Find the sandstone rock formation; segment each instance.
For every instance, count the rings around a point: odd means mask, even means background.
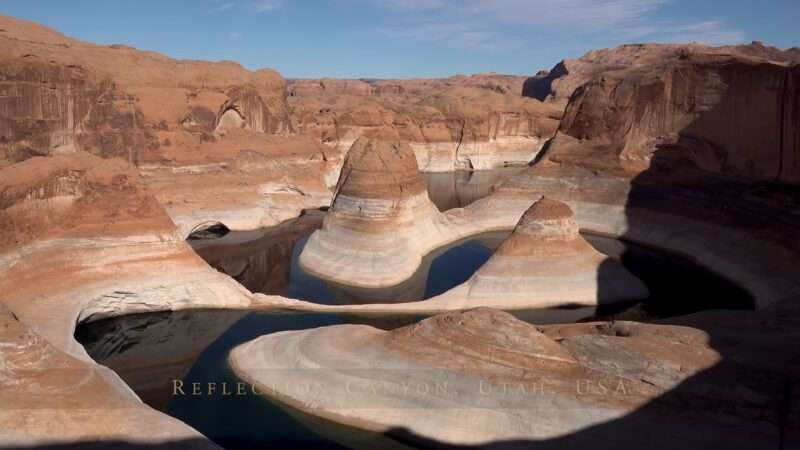
[[[797,151],[793,128],[797,100],[797,65],[778,64],[742,55],[726,55],[703,47],[692,48],[654,65],[619,69],[602,72],[573,95],[560,129],[536,163],[500,186],[493,194],[464,208],[445,213],[452,235],[469,235],[481,230],[513,228],[530,205],[544,196],[569,204],[578,225],[583,230],[620,238],[690,257],[749,291],[759,306],[765,306],[800,293],[800,285],[794,272],[800,263],[800,248],[794,237],[800,224],[794,187],[797,169],[793,164]],[[424,302],[417,305],[362,305],[361,311],[421,311]],[[744,112],[754,109],[766,112],[755,116]],[[317,307],[296,303],[297,310]]]
[[[272,225],[297,215],[301,209],[323,207],[331,201],[328,185],[335,180],[342,159],[335,151],[301,137],[281,136],[291,131],[285,95],[285,82],[277,72],[266,70],[251,72],[232,62],[177,61],[158,54],[120,46],[100,46],[73,40],[37,24],[0,16],[0,59],[4,62],[0,76],[0,168],[36,156],[87,152],[105,158],[120,157],[137,166],[185,237],[196,226],[209,222],[222,222],[231,228],[250,229]]]
[[[781,430],[778,418],[770,414],[760,424],[746,417],[759,414],[780,396],[769,392],[780,383],[759,386],[752,371],[761,357],[743,357],[738,364],[719,365],[721,356],[709,343],[708,335],[696,328],[624,322],[535,327],[498,311],[481,309],[432,317],[412,326],[386,332],[362,325],[343,325],[271,334],[239,346],[231,352],[229,360],[236,374],[259,388],[268,398],[313,417],[308,423],[329,421],[377,433],[373,441],[347,442],[358,447],[383,447],[393,440],[412,446],[449,446],[470,445],[489,448],[586,448],[672,448],[677,441],[687,448],[722,446],[726,448],[771,448]],[[687,381],[717,370],[716,377],[699,386]],[[745,386],[754,390],[747,399],[733,393]],[[735,378],[743,384],[737,386],[727,383]],[[787,332],[791,324],[785,323],[779,332]],[[739,336],[758,332],[753,327]],[[786,425],[797,423],[796,414]],[[658,407],[649,406],[659,396]],[[796,442],[796,434],[784,442]],[[770,346],[779,342],[769,337]]]
[[[656,66],[667,60],[695,53],[723,55],[737,55],[741,57],[754,57],[778,63],[800,63],[800,49],[796,47],[784,51],[774,47],[766,46],[760,42],[754,42],[748,45],[710,47],[700,44],[629,44],[610,49],[593,50],[577,59],[567,59],[560,62],[548,71],[544,71],[526,80],[523,86],[523,95],[531,98],[565,105],[574,91],[589,80],[604,72],[636,67]]]
[[[544,151],[540,161],[508,182],[489,197],[465,209],[504,211],[511,225],[530,203],[543,195],[566,202],[575,212],[578,225],[583,229],[615,236],[692,256],[698,262],[747,288],[762,306],[789,297],[800,289],[789,267],[796,266],[800,247],[786,239],[800,223],[794,211],[797,197],[792,193],[798,181],[796,115],[798,108],[798,65],[780,64],[748,56],[692,47],[652,65],[608,70],[597,75],[573,94],[559,130]]]
[[[139,401],[111,370],[92,362],[79,359],[54,346],[44,337],[21,322],[17,317],[0,302],[0,383],[3,387],[0,393],[0,441],[4,447],[40,447],[48,445],[78,445],[83,441],[95,446],[100,442],[121,442],[170,445],[175,448],[198,449],[219,449],[182,422],[145,407]]]
[[[532,309],[580,305],[593,306],[644,299],[648,294],[647,288],[618,261],[600,254],[580,235],[571,210],[565,204],[545,197],[535,203],[525,212],[510,237],[506,239],[488,261],[465,283],[429,301],[433,304],[447,305],[451,309],[456,305],[463,309],[481,306],[492,306],[507,309]]]
[[[413,274],[425,252],[481,231],[512,229],[532,203],[544,196],[568,203],[580,228],[688,255],[748,290],[762,311],[754,313],[710,313],[685,319],[686,328],[620,323],[531,328],[498,313],[480,312],[434,318],[421,325],[390,333],[352,326],[267,336],[238,350],[233,361],[246,378],[262,363],[282,369],[353,364],[352,368],[398,369],[388,381],[435,381],[442,370],[460,386],[526,381],[528,374],[556,377],[555,393],[533,399],[467,396],[468,413],[450,398],[413,395],[397,400],[390,390],[365,409],[343,397],[319,398],[311,414],[324,415],[342,405],[330,418],[377,430],[403,425],[422,437],[460,443],[564,436],[577,446],[609,442],[652,448],[682,444],[699,447],[712,435],[714,448],[754,448],[781,440],[786,448],[797,447],[796,349],[785,344],[796,341],[800,289],[798,103],[796,53],[756,46],[715,49],[700,46],[624,47],[618,58],[602,52],[588,58],[586,71],[564,64],[563,75],[552,75],[544,103],[516,96],[519,80],[488,76],[444,80],[335,82],[294,84],[288,107],[283,78],[270,70],[251,72],[234,63],[180,61],[118,45],[100,46],[79,42],[32,23],[0,16],[0,279],[0,384],[14,388],[0,390],[0,444],[34,446],[108,440],[175,446],[210,446],[195,430],[144,406],[116,375],[94,363],[72,336],[77,322],[132,313],[191,308],[250,308],[415,314],[438,312],[436,303],[334,306],[313,305],[275,296],[252,295],[230,278],[210,268],[183,241],[193,231],[221,224],[233,229],[251,229],[293,218],[303,209],[328,205],[348,143],[363,135],[381,136],[385,142],[357,141],[338,183],[334,204],[306,259],[308,266],[355,284],[387,286]],[[440,214],[430,203],[416,171],[490,167],[532,160],[536,163],[481,201]],[[636,393],[622,398],[576,396],[563,388],[579,379],[631,383]],[[723,414],[695,433],[675,434],[673,425],[691,423],[697,409]],[[340,382],[352,378],[344,371],[303,371],[297,380]],[[536,147],[555,132],[566,98],[571,100],[557,133],[540,155]],[[279,400],[305,409],[300,399],[279,394]],[[622,428],[600,425],[613,418]],[[413,145],[389,144],[399,137]]]
[[[112,440],[164,442],[189,439],[186,443],[174,442],[174,446],[211,446],[189,427],[144,406],[116,375],[92,362],[73,337],[76,322],[118,315],[196,307],[245,307],[251,304],[246,291],[229,278],[211,269],[188,247],[166,213],[129,164],[121,159],[104,159],[83,153],[34,158],[0,169],[0,229],[4,230],[0,245],[0,289],[5,316],[0,349],[0,379],[18,388],[2,390],[4,408],[0,414],[0,428],[4,446],[11,441],[29,445],[87,440]],[[17,435],[5,438],[10,429]]]
[[[332,207],[325,217],[322,229],[312,235],[300,257],[300,264],[303,269],[321,278],[353,286],[372,287],[389,287],[406,280],[418,269],[423,255],[435,248],[447,233],[448,223],[429,199],[413,153],[408,144],[362,138],[354,144],[348,153],[341,173]]]
[[[323,214],[317,210],[274,227],[259,231],[230,233],[220,238],[202,239],[193,239],[188,241],[196,253],[217,270],[230,276],[252,292],[286,296],[290,281],[293,254],[299,241],[321,227]]]
[[[431,172],[483,169],[525,164],[534,159],[545,140],[552,136],[561,114],[561,108],[521,97],[521,78],[487,74],[427,80],[299,80],[290,82],[289,97],[294,127],[300,132],[317,138],[321,142],[345,151],[360,136],[408,141],[415,153],[421,170]]]

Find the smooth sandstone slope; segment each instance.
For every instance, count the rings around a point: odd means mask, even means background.
[[[554,320],[572,315],[567,313],[559,314],[558,309],[582,307],[581,316],[591,316],[597,309],[616,303],[628,303],[647,298],[649,294],[647,287],[624,267],[620,261],[603,255],[593,248],[580,234],[572,212],[566,204],[544,197],[530,206],[512,232],[498,247],[494,254],[467,281],[435,297],[420,301],[421,295],[413,301],[405,301],[382,291],[364,300],[366,304],[319,305],[290,299],[281,305],[290,309],[374,315],[378,314],[427,315],[451,311],[462,311],[479,307],[488,307],[512,311],[544,310],[551,309]],[[428,265],[398,286],[398,291],[408,290],[413,285],[423,291],[430,263],[427,257]],[[256,295],[255,304],[272,305],[269,297]],[[381,248],[397,253],[397,248],[381,243]],[[330,270],[343,281],[342,269]],[[342,263],[349,260],[342,258],[336,261]],[[304,265],[305,270],[315,270]],[[543,321],[545,316],[543,311],[540,315]]]
[[[533,204],[525,213],[510,235],[483,266],[465,283],[425,302],[433,308],[466,309],[483,306],[507,309],[538,309],[569,306],[606,306],[613,303],[641,300],[649,295],[647,287],[624,267],[620,261],[607,257],[596,250],[580,235],[571,210],[566,204],[544,197]]]
[[[543,144],[555,132],[563,109],[521,96],[521,77],[482,74],[468,77],[460,76],[443,79],[381,80],[292,80],[289,84],[289,102],[293,127],[331,147],[347,150],[360,136],[407,141],[415,153],[420,170],[427,172],[491,169],[511,165],[524,165],[534,159]]]
[[[99,446],[127,445],[165,445],[171,448],[200,449],[215,449],[219,448],[182,422],[144,406],[114,372],[93,362],[76,358],[53,345],[46,339],[18,320],[16,316],[0,303],[0,377],[0,406],[0,441],[5,448],[40,448],[47,445]]]
[[[322,228],[312,234],[300,256],[299,263],[304,270],[326,280],[340,285],[373,288],[390,288],[407,281],[417,273],[426,255],[446,245],[482,232],[505,230],[513,228],[505,223],[505,217],[497,218],[490,211],[474,213],[458,207],[442,214],[431,201],[416,163],[415,155],[407,143],[382,139],[360,138],[348,152],[338,181],[332,206],[325,216]]]
[[[791,357],[784,340],[796,334],[795,321],[776,311],[748,319],[746,312],[702,313],[685,320],[690,326],[614,322],[573,324],[535,327],[496,310],[480,309],[465,312],[443,314],[400,329],[385,331],[362,325],[342,325],[270,334],[236,347],[229,356],[230,365],[241,378],[255,385],[265,397],[310,416],[309,425],[331,422],[375,433],[357,439],[351,432],[343,442],[355,448],[446,448],[464,446],[471,448],[639,448],[672,449],[677,441],[685,448],[767,449],[779,444],[795,445],[800,437],[793,429],[800,421],[798,413],[780,416],[781,382],[785,370],[775,358],[769,363],[762,353],[743,351],[742,341],[773,355]],[[332,432],[329,426],[317,425],[316,432]],[[796,359],[789,364],[797,371]]]
[[[234,281],[210,268],[190,249],[167,214],[142,181],[135,169],[121,159],[104,159],[82,152],[66,155],[35,157],[0,170],[0,229],[5,230],[0,241],[0,285],[5,321],[2,351],[2,383],[21,387],[1,394],[12,408],[1,408],[0,435],[27,446],[80,441],[171,442],[175,447],[213,446],[190,427],[145,406],[115,374],[93,362],[73,337],[77,322],[125,314],[193,308],[243,308],[250,305],[249,293]]]

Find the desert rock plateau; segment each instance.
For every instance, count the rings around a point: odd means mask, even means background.
[[[779,449],[800,449],[800,125],[800,51],[763,45],[638,44],[593,51],[531,76],[490,73],[414,79],[289,79],[270,69],[251,71],[236,63],[181,60],[127,46],[86,43],[35,23],[0,15],[0,448],[221,448],[213,424],[184,418],[199,410],[236,413],[198,402],[176,413],[174,382],[205,374],[252,387],[238,431],[296,427],[336,448]],[[650,274],[630,261],[633,246],[695,263],[741,290],[749,301],[747,308],[693,308],[691,314],[654,314],[649,307],[682,300],[664,297]],[[481,195],[453,194],[455,207],[441,211],[434,202],[447,182],[428,182],[431,173],[491,179]],[[360,301],[314,301],[315,293],[357,289]],[[580,307],[590,309],[580,320],[536,320],[543,311],[558,315]],[[88,343],[77,338],[83,327],[106,323],[105,333]],[[613,256],[592,243],[601,238],[627,249]],[[290,441],[255,441],[250,448],[291,448]],[[220,313],[206,323],[191,315],[200,310]],[[518,167],[506,177],[490,170]],[[685,282],[661,273],[667,285]],[[282,328],[257,324],[280,319]]]

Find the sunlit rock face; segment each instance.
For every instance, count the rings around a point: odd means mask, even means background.
[[[775,48],[756,41],[751,44],[713,47],[695,43],[687,44],[626,44],[614,48],[594,50],[588,52],[580,58],[562,60],[549,71],[543,71],[525,80],[521,91],[524,96],[550,103],[565,104],[574,92],[585,83],[601,73],[630,68],[656,66],[672,58],[693,53],[712,53],[720,55],[735,55],[746,58],[757,58],[782,64],[787,64],[800,62],[800,50],[796,47],[786,50]]]
[[[0,438],[4,447],[41,448],[49,445],[70,447],[81,441],[93,442],[108,441],[135,441],[145,445],[163,445],[173,443],[176,448],[197,449],[215,449],[219,448],[190,427],[176,419],[164,415],[144,406],[110,369],[70,355],[55,346],[47,339],[20,321],[16,315],[0,303],[0,383],[3,387],[0,392]]]
[[[163,444],[178,439],[195,439],[194,446],[214,447],[188,426],[147,408],[115,374],[89,360],[83,348],[72,337],[76,322],[126,314],[196,307],[249,306],[248,293],[229,278],[213,270],[195,255],[177,232],[174,224],[131,165],[121,159],[104,159],[85,153],[31,158],[0,170],[0,229],[6,231],[0,239],[0,289],[3,293],[2,303],[9,313],[0,319],[0,384],[21,386],[14,389],[2,389],[0,403],[16,408],[0,408],[0,436],[12,429],[28,445],[86,440],[131,439]],[[58,433],[53,432],[53,423],[59,423]]]
[[[306,270],[322,278],[348,285],[371,287],[392,286],[408,279],[420,265],[422,256],[430,250],[432,243],[439,242],[446,231],[446,221],[428,197],[424,183],[418,171],[415,157],[407,143],[373,140],[364,138],[357,141],[349,151],[340,176],[333,204],[324,221],[323,228],[312,235],[300,257],[300,265]]]
[[[616,302],[640,300],[648,296],[648,291],[644,284],[624,268],[618,260],[609,258],[595,250],[580,234],[571,209],[565,204],[545,197],[533,204],[525,213],[510,236],[500,246],[496,252],[476,273],[470,280],[437,298],[432,299],[430,303],[458,304],[463,307],[494,306],[505,308],[542,308],[575,305],[594,306]]]
[[[563,108],[520,96],[523,77],[492,74],[480,74],[467,77],[457,76],[444,79],[386,80],[294,80],[289,83],[289,101],[294,128],[328,146],[345,150],[361,136],[407,141],[415,153],[420,171],[439,172],[459,170],[479,170],[526,164],[535,158],[545,141],[555,133]]]
[[[233,62],[182,61],[120,45],[104,46],[75,40],[38,24],[0,16],[0,59],[0,168],[40,156],[53,156],[86,152],[105,159],[121,158],[136,166],[184,238],[197,226],[210,221],[225,223],[230,229],[251,229],[274,225],[295,216],[304,208],[317,208],[330,204],[330,186],[335,180],[343,158],[337,150],[292,133],[283,77],[273,70],[250,71]]]
[[[800,83],[800,69],[755,58],[688,52],[664,59],[658,68],[645,67],[605,72],[602,77],[593,78],[579,89],[567,110],[559,132],[550,147],[553,157],[561,161],[581,163],[578,158],[600,166],[602,158],[588,158],[569,148],[578,146],[574,139],[580,140],[580,146],[601,156],[601,150],[617,157],[617,163],[624,169],[634,172],[648,170],[656,157],[661,167],[688,164],[707,172],[748,180],[800,184],[800,143],[797,130],[800,95],[797,90]]]

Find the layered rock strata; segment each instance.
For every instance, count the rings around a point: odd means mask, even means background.
[[[4,447],[39,448],[49,445],[100,446],[104,442],[111,446],[113,442],[143,445],[165,445],[175,448],[198,449],[215,449],[219,448],[182,422],[145,407],[141,403],[110,369],[77,357],[53,345],[43,336],[21,322],[17,316],[0,303],[0,383],[3,387],[0,393],[0,439]]]
[[[521,78],[490,74],[427,80],[297,80],[290,83],[289,103],[291,107],[293,126],[300,132],[316,138],[320,142],[344,151],[361,136],[407,141],[415,152],[420,170],[428,172],[489,169],[511,165],[524,165],[534,159],[543,144],[554,132],[561,116],[561,108],[521,97]]]
[[[543,71],[524,81],[522,92],[524,96],[551,103],[566,104],[572,94],[582,85],[603,72],[638,67],[656,66],[666,60],[691,54],[698,53],[757,58],[780,64],[795,63],[800,62],[800,48],[795,47],[783,50],[756,41],[751,44],[715,47],[711,47],[696,43],[686,44],[629,44],[609,49],[592,50],[578,59],[567,59],[560,62],[548,71]]]
[[[418,268],[424,255],[448,237],[449,226],[446,220],[429,199],[424,183],[418,171],[415,156],[406,143],[371,140],[364,138],[356,142],[349,151],[339,180],[333,205],[324,220],[322,228],[310,237],[298,261],[303,269],[322,278],[347,285],[367,287],[386,287],[398,284],[408,279]]]
[[[233,62],[181,61],[119,45],[102,46],[74,40],[40,25],[0,16],[0,58],[4,62],[0,76],[0,168],[34,157],[85,152],[105,158],[122,158],[137,166],[185,237],[197,226],[220,221],[233,229],[252,229],[273,225],[299,214],[302,209],[327,206],[331,199],[329,187],[335,182],[342,159],[338,152],[302,137],[287,134],[291,131],[283,77],[271,70],[250,71]]]
[[[73,336],[77,322],[132,313],[208,307],[249,307],[249,293],[231,279],[211,269],[187,245],[167,214],[128,163],[119,159],[105,159],[83,153],[33,158],[0,170],[0,229],[5,230],[0,241],[0,290],[7,319],[3,347],[1,376],[4,385],[20,386],[20,389],[2,389],[3,403],[15,408],[1,408],[0,436],[13,429],[15,435],[2,443],[17,442],[32,446],[64,442],[115,440],[137,442],[170,443],[177,447],[212,446],[190,427],[146,407],[116,375],[92,362]],[[59,424],[59,432],[53,433],[53,424]]]
[[[444,214],[452,229],[512,229],[532,203],[544,196],[566,203],[574,212],[579,229],[612,236],[687,256],[745,288],[762,307],[800,293],[795,267],[800,267],[800,248],[796,239],[800,218],[797,213],[796,168],[797,142],[792,138],[797,108],[798,66],[740,55],[720,54],[702,47],[668,57],[657,65],[615,69],[600,73],[574,94],[560,129],[537,163],[501,185],[493,194],[462,209],[451,210]],[[381,305],[387,311],[419,311],[420,305]],[[743,113],[754,108],[765,112],[756,116]],[[362,306],[362,310],[378,311],[378,306]],[[297,309],[317,308],[297,303]]]
[[[580,234],[572,212],[566,204],[543,197],[531,206],[522,217],[511,235],[503,242],[492,256],[467,282],[427,302],[433,307],[441,304],[443,309],[452,309],[457,306],[464,309],[481,306],[493,306],[506,309],[531,309],[570,306],[596,306],[619,302],[639,300],[648,297],[648,291],[644,284],[624,268],[619,260],[606,257],[595,250]]]
[[[800,220],[795,212],[798,199],[796,189],[800,148],[796,139],[798,66],[699,48],[666,58],[656,65],[609,70],[598,74],[574,93],[556,136],[547,147],[540,162],[504,184],[494,195],[479,201],[466,209],[506,211],[509,223],[524,212],[528,202],[544,195],[566,202],[575,211],[578,224],[583,229],[614,236],[685,254],[750,290],[759,305],[767,305],[800,292],[794,273],[800,248],[786,237],[796,234]]]
[[[773,391],[781,382],[764,382],[762,376],[752,373],[759,361],[759,356],[738,358],[738,364],[725,364],[709,340],[709,335],[697,328],[622,322],[535,327],[498,311],[481,309],[432,317],[417,324],[387,332],[363,325],[343,325],[271,334],[238,346],[228,358],[237,375],[258,387],[268,398],[312,417],[307,423],[327,421],[377,433],[372,440],[345,443],[358,447],[383,447],[398,442],[408,446],[474,446],[478,448],[585,448],[588,444],[601,448],[672,448],[677,440],[688,449],[721,446],[728,448],[772,448],[785,427],[798,422],[797,415],[782,419],[769,412],[760,422],[748,419],[750,414],[760,415],[781,397]],[[779,334],[788,332],[789,322],[769,330],[763,343],[776,351]],[[744,386],[753,390],[747,398],[734,394]],[[784,443],[797,442],[797,434],[784,434]],[[758,333],[755,328],[739,329],[739,336]],[[690,382],[694,377],[706,380],[702,385]],[[734,378],[742,384],[729,384]]]

